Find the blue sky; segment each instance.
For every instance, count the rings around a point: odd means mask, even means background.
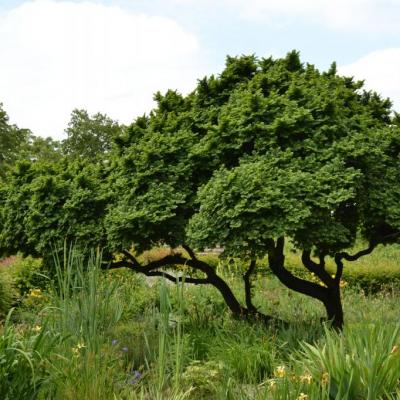
[[[400,23],[400,0],[394,0],[194,0],[105,0],[75,1],[38,0],[30,1],[4,0],[0,4],[0,99],[13,122],[33,130],[35,134],[61,138],[73,107],[85,108],[92,112],[103,112],[124,123],[129,123],[138,115],[151,110],[153,91],[173,88],[185,93],[193,88],[197,79],[204,75],[221,71],[226,55],[253,54],[260,56],[281,56],[291,49],[300,50],[303,61],[315,64],[325,70],[333,60],[337,61],[340,73],[366,80],[366,86],[392,98],[396,109],[400,110]]]

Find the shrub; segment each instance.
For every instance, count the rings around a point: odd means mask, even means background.
[[[28,293],[33,289],[45,289],[48,284],[49,280],[44,271],[43,266],[42,259],[34,258],[30,256],[24,258],[21,256],[17,256],[12,264],[7,269],[8,274],[10,275],[17,290],[18,290],[21,297]]]
[[[196,360],[187,366],[182,376],[182,384],[186,387],[191,389],[198,396],[209,396],[213,394],[217,391],[218,387],[222,383],[224,375],[224,367],[222,363],[214,361],[206,361],[204,362]]]
[[[0,269],[0,318],[4,318],[7,314],[12,306],[15,299],[16,295],[11,279],[4,269]]]
[[[50,355],[55,347],[58,337],[50,335],[44,328],[37,326],[28,331],[19,331],[10,324],[11,311],[5,322],[2,333],[0,335],[0,398],[4,400],[14,400],[19,399],[30,400],[36,399],[42,386],[46,383],[49,372],[48,364]]]
[[[347,282],[349,286],[361,289],[367,294],[374,294],[380,291],[397,288],[400,288],[400,268],[394,268],[390,267],[382,268],[375,268],[371,267],[370,269],[365,268],[349,269],[344,272],[343,279]]]

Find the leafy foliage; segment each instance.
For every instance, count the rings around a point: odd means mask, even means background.
[[[49,366],[49,359],[58,339],[43,330],[38,332],[28,332],[22,333],[17,331],[12,325],[10,320],[11,312],[10,312],[0,335],[0,392],[1,398],[6,400],[17,399],[37,399],[41,388],[46,382],[50,372],[44,368]]]
[[[26,247],[41,251],[51,238],[89,238],[89,232],[100,243],[113,249],[130,248],[132,243],[137,250],[145,250],[161,242],[174,247],[189,241],[198,248],[222,244],[230,255],[266,254],[269,240],[284,235],[292,237],[300,249],[313,247],[331,253],[352,245],[359,231],[369,240],[382,241],[400,228],[398,157],[400,146],[398,126],[390,123],[390,102],[379,97],[376,93],[361,91],[362,83],[336,75],[333,69],[321,74],[314,66],[301,64],[298,53],[293,52],[283,59],[257,59],[253,56],[228,57],[225,70],[220,75],[202,79],[194,92],[185,97],[173,91],[155,95],[157,106],[150,115],[138,118],[121,137],[121,127],[101,113],[91,117],[83,110],[74,110],[63,147],[67,155],[92,158],[111,149],[111,138],[116,138],[116,149],[108,155],[109,164],[82,168],[74,163],[46,166],[20,166],[5,194],[7,200],[3,207],[2,247],[6,248],[13,242],[17,248]],[[18,222],[18,230],[25,226],[24,233],[11,234],[11,221]],[[106,203],[97,200],[102,190],[111,194]],[[109,178],[102,189],[96,180],[100,175]],[[98,227],[103,225],[104,216],[108,239]],[[77,212],[84,223],[77,224]]]
[[[304,344],[301,356],[305,365],[310,371],[313,377],[317,382],[322,380],[323,372],[329,379],[329,393],[331,398],[338,399],[366,399],[371,400],[381,398],[394,398],[398,384],[400,364],[400,353],[398,352],[399,326],[392,326],[384,330],[376,326],[366,326],[361,328],[354,328],[350,331],[345,331],[345,336],[340,336],[333,332],[325,331],[326,338],[323,345],[316,345]]]
[[[105,245],[104,226],[98,222],[105,210],[106,198],[98,189],[99,173],[95,166],[64,161],[57,164],[39,163],[20,163],[18,167],[9,177],[9,184],[3,187],[3,193],[9,194],[2,198],[2,211],[0,215],[0,224],[2,228],[0,235],[0,251],[16,254],[19,250],[26,255],[34,255],[51,256],[51,249],[65,241],[78,241],[90,247]]]
[[[2,267],[0,270],[0,318],[4,318],[8,313],[12,306],[15,300],[16,295],[15,290],[13,286],[13,283],[9,276]]]
[[[322,74],[312,65],[303,65],[295,51],[282,60],[258,60],[254,57],[228,58],[226,68],[219,77],[204,78],[193,93],[184,98],[173,91],[156,97],[159,106],[147,117],[139,118],[130,128],[125,140],[120,143],[119,158],[113,167],[116,206],[110,209],[107,224],[113,244],[132,242],[141,248],[148,248],[161,241],[173,246],[188,241],[198,247],[211,247],[221,243],[229,255],[266,253],[268,239],[282,235],[291,236],[299,248],[319,248],[331,253],[352,246],[359,230],[368,239],[382,242],[384,236],[399,229],[400,221],[394,202],[398,195],[398,127],[390,123],[390,102],[381,98],[375,93],[361,91],[362,83],[338,76],[331,70]],[[381,178],[384,173],[387,178],[383,192]]]
[[[80,109],[75,109],[72,112],[70,121],[66,130],[67,138],[62,143],[63,152],[70,157],[80,159],[85,158],[94,160],[101,155],[111,150],[112,140],[120,134],[122,128],[114,121],[105,115],[100,113],[90,116],[86,110]]]
[[[6,273],[11,278],[13,286],[17,289],[20,297],[22,297],[30,291],[37,289],[45,289],[49,282],[49,278],[45,274],[42,260],[29,256],[25,258],[18,256],[16,256],[11,265],[7,267]]]

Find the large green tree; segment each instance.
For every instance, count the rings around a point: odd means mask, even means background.
[[[391,102],[372,92],[362,90],[362,82],[337,75],[335,64],[326,72],[320,72],[314,66],[302,63],[295,50],[282,59],[257,59],[253,56],[228,57],[225,69],[220,75],[202,79],[192,93],[185,97],[173,91],[156,95],[157,106],[149,115],[138,118],[117,141],[107,161],[83,173],[91,183],[90,190],[78,190],[66,179],[68,190],[48,188],[48,173],[41,168],[21,168],[0,195],[0,223],[7,227],[17,218],[22,218],[17,235],[11,228],[0,231],[0,246],[4,252],[12,245],[41,253],[48,250],[51,237],[88,238],[90,244],[98,243],[106,247],[109,255],[120,251],[125,257],[116,263],[109,259],[109,267],[126,267],[149,276],[162,276],[173,281],[182,279],[172,272],[175,266],[184,266],[187,270],[186,283],[213,285],[219,290],[233,314],[239,317],[257,317],[267,321],[271,318],[263,314],[252,301],[251,282],[255,274],[257,259],[267,259],[267,265],[283,284],[292,289],[321,301],[335,327],[342,328],[343,314],[340,293],[340,281],[345,263],[369,253],[379,244],[388,244],[397,240],[400,229],[400,170],[399,165],[400,135],[397,118],[391,118]],[[225,256],[239,257],[248,262],[248,269],[243,273],[245,304],[241,304],[227,284],[212,266],[198,258],[194,250],[217,245],[223,246]],[[304,267],[319,278],[320,283],[308,281],[293,274],[285,263],[285,244],[288,240],[299,251]],[[171,254],[161,259],[143,264],[128,250],[134,248],[137,254],[159,244],[171,246]],[[365,249],[354,254],[347,252],[360,237],[366,242]],[[326,257],[334,259],[337,269],[333,276],[325,269]],[[31,217],[44,212],[49,222],[41,225]],[[59,183],[64,166],[49,180]],[[42,210],[47,191],[51,194],[51,202]],[[70,214],[70,197],[74,199],[76,214]],[[23,193],[24,201],[19,201],[15,191]],[[39,186],[42,198],[35,197]],[[93,233],[85,236],[89,226]]]

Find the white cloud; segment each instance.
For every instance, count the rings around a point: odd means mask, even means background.
[[[365,85],[367,89],[376,91],[385,97],[389,97],[393,101],[395,110],[400,112],[400,48],[392,48],[375,51],[365,56],[351,64],[344,66],[338,68],[338,72],[342,75],[351,76],[361,80],[365,80]]]
[[[153,107],[152,96],[155,91],[171,88],[186,92],[193,88],[197,79],[205,72],[200,60],[201,50],[195,37],[184,30],[171,19],[132,14],[117,7],[102,5],[90,2],[77,3],[66,1],[39,0],[24,3],[20,6],[0,15],[0,98],[12,121],[22,127],[28,127],[36,134],[60,138],[73,108],[86,108],[92,113],[99,111],[128,124],[136,116],[148,111]]]
[[[265,19],[269,22],[281,25],[297,22],[299,18],[305,20],[325,26],[340,31],[353,31],[361,33],[378,34],[392,34],[400,32],[400,25],[398,21],[400,13],[400,1],[396,0],[289,0],[221,0],[229,5],[238,7],[240,14],[246,18]]]

